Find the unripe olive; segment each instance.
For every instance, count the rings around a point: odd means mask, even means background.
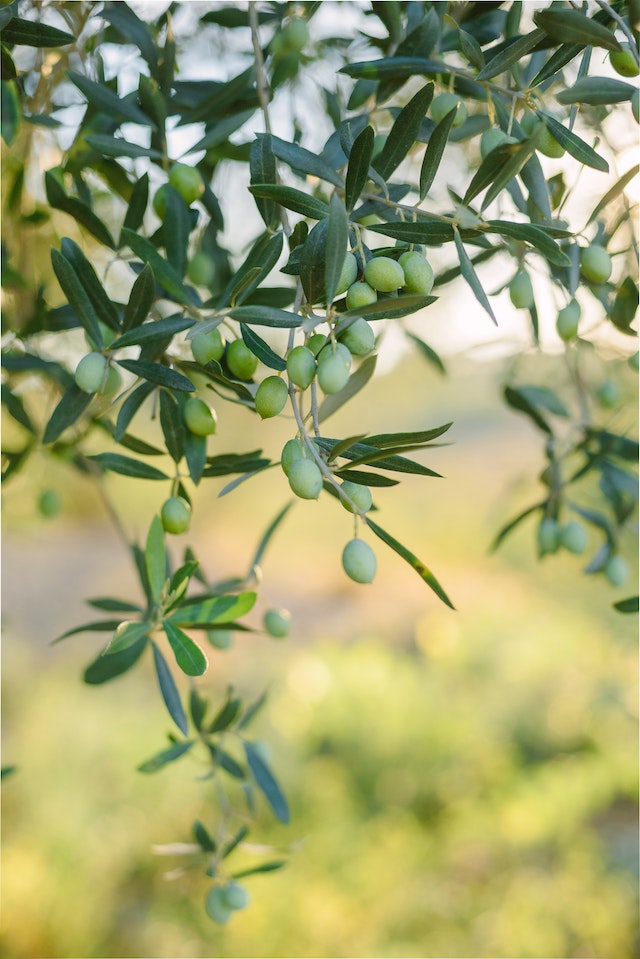
[[[207,631],[207,637],[210,643],[215,647],[222,650],[228,649],[232,647],[234,640],[234,635],[232,630],[224,629],[211,629]]]
[[[165,501],[161,508],[161,519],[164,530],[169,533],[174,534],[180,534],[185,532],[189,529],[191,514],[191,508],[188,502],[181,497],[173,496]]]
[[[187,275],[190,281],[198,286],[209,287],[215,278],[216,272],[215,263],[207,254],[202,251],[198,251],[194,255],[188,265]]]
[[[509,285],[509,293],[511,301],[516,308],[523,309],[528,309],[533,305],[534,301],[533,287],[528,272],[521,270],[516,273]]]
[[[405,281],[403,269],[397,261],[389,257],[381,256],[370,259],[365,266],[364,275],[366,282],[375,290],[382,292],[393,292],[403,285]]]
[[[288,472],[288,478],[289,484],[293,492],[302,499],[318,499],[323,485],[323,479],[321,471],[315,462],[309,459],[301,458],[292,463]]]
[[[180,163],[176,163],[172,167],[169,174],[169,181],[170,185],[179,192],[187,205],[189,205],[201,197],[204,191],[205,187],[201,174],[195,167]]]
[[[621,397],[621,392],[618,384],[614,381],[609,379],[600,384],[595,393],[597,400],[601,407],[607,409],[611,409],[615,407],[619,404]]]
[[[152,202],[152,206],[154,211],[161,220],[163,221],[166,213],[167,197],[167,184],[162,184],[155,193]]]
[[[92,352],[85,355],[79,362],[76,368],[75,375],[75,381],[78,387],[84,392],[91,394],[97,392],[102,389],[106,381],[107,369],[107,359],[100,353],[96,352]]]
[[[356,582],[364,584],[371,583],[375,576],[377,565],[375,554],[369,545],[364,541],[358,538],[353,538],[345,547],[342,554],[342,564],[345,571],[350,578]]]
[[[208,436],[216,432],[217,418],[215,413],[202,399],[195,397],[191,397],[186,400],[184,408],[184,420],[189,431],[193,434],[199,436]]]
[[[319,333],[313,333],[307,341],[306,346],[310,349],[314,356],[317,356],[321,349],[326,345],[328,338],[325,334]]]
[[[339,342],[348,348],[351,354],[357,356],[365,355],[369,353],[373,350],[375,343],[375,335],[373,329],[369,323],[361,317],[357,317],[339,337]]]
[[[359,309],[364,306],[377,301],[377,293],[368,283],[362,282],[356,282],[351,285],[347,292],[346,299],[346,305],[349,310]]]
[[[490,127],[482,133],[480,144],[480,152],[483,159],[496,148],[506,142],[516,142],[514,138],[508,136],[503,130],[498,127]]]
[[[244,887],[237,882],[231,881],[226,886],[222,887],[223,899],[229,909],[236,911],[247,907],[250,901],[249,895]]]
[[[281,466],[285,474],[288,475],[292,465],[297,461],[305,457],[304,447],[302,442],[297,438],[292,438],[285,443],[281,455]]]
[[[629,573],[629,567],[625,560],[619,556],[613,553],[607,560],[604,566],[604,572],[606,577],[613,587],[617,587],[622,586],[627,580]]]
[[[562,340],[568,341],[574,338],[577,334],[581,310],[578,301],[574,298],[564,307],[559,312],[557,317],[556,326],[558,334]]]
[[[559,546],[559,529],[557,521],[553,518],[547,517],[542,520],[538,528],[537,534],[538,546],[540,555],[544,555],[556,552]]]
[[[275,55],[282,56],[292,53],[300,53],[309,41],[309,33],[307,25],[304,19],[297,17],[288,22],[284,28],[275,35],[272,41],[272,48]]]
[[[353,253],[347,252],[343,265],[337,287],[335,293],[336,296],[346,292],[356,279],[358,271],[356,258]]]
[[[563,156],[565,152],[564,148],[552,134],[545,124],[538,143],[538,149],[545,155],[551,158],[559,158]]]
[[[467,118],[467,110],[465,104],[457,94],[447,92],[440,94],[433,99],[430,109],[431,118],[435,123],[439,123],[453,108],[457,106],[457,112],[452,123],[454,128],[460,127],[464,123]]]
[[[242,339],[236,339],[227,345],[225,357],[228,368],[232,374],[241,380],[250,380],[257,369],[258,363],[258,359],[246,345]]]
[[[588,281],[598,284],[606,282],[610,277],[612,270],[612,264],[611,259],[606,249],[598,244],[593,244],[580,250],[580,265],[582,273]]]
[[[285,638],[290,634],[291,620],[291,615],[289,611],[285,609],[268,609],[264,615],[263,620],[264,627],[267,633],[274,638]]]
[[[372,495],[369,487],[349,481],[343,481],[341,488],[355,505],[360,512],[365,513],[371,509],[372,503]],[[354,511],[350,503],[341,498],[341,502],[345,509],[353,513]]]
[[[611,52],[610,59],[611,65],[618,74],[625,77],[636,77],[639,72],[638,62],[629,43],[624,42],[620,44],[622,50]]]
[[[38,500],[38,509],[41,515],[46,518],[51,518],[59,513],[61,506],[60,498],[56,490],[49,488],[42,491]]]
[[[320,387],[327,395],[339,392],[348,382],[351,365],[351,354],[347,347],[340,343],[334,345],[330,343],[319,353],[317,364],[317,376]]]
[[[111,345],[111,344],[118,334],[109,326],[99,319],[98,324],[102,337],[102,346],[107,347]],[[85,330],[85,338],[90,350],[99,351],[100,347],[89,334]]]
[[[106,380],[102,392],[105,396],[109,397],[114,395],[121,389],[122,383],[122,377],[119,371],[113,366],[109,365]]]
[[[218,328],[215,328],[206,332],[198,333],[190,340],[192,354],[197,362],[204,366],[212,360],[219,361],[224,354],[225,342]]]
[[[559,541],[560,545],[569,551],[578,555],[583,553],[586,548],[588,539],[587,532],[583,524],[574,520],[559,528]]]
[[[287,375],[292,383],[302,389],[306,389],[314,379],[316,370],[316,363],[315,356],[312,350],[306,346],[299,345],[295,347],[288,353],[286,361]]]
[[[210,918],[216,922],[222,924],[226,923],[230,919],[233,909],[227,905],[223,888],[215,885],[209,892],[205,901],[205,909]]]
[[[267,376],[260,384],[255,395],[255,407],[262,419],[273,417],[278,415],[282,410],[286,403],[288,395],[288,390],[286,382],[280,377],[276,375]]]
[[[401,255],[399,262],[404,272],[404,282],[403,287],[407,292],[427,296],[431,291],[434,284],[434,273],[430,264],[419,252],[409,251]]]

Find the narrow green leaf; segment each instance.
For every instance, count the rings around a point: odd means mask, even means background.
[[[179,667],[187,676],[198,676],[203,675],[207,668],[208,664],[207,658],[198,645],[171,621],[165,620],[163,624],[163,629],[172,649]]]
[[[255,746],[247,741],[242,742],[249,767],[257,785],[267,800],[274,814],[279,821],[286,824],[291,819],[287,801],[270,769]]]
[[[198,305],[198,297],[194,290],[184,285],[179,275],[169,263],[158,253],[156,249],[147,239],[127,228],[122,228],[122,239],[140,259],[151,267],[156,280],[167,292],[181,303],[191,305]]]
[[[186,377],[171,368],[159,363],[141,360],[129,360],[119,359],[117,364],[150,382],[175,390],[187,392],[193,392],[195,388],[192,382]]]
[[[137,767],[137,771],[147,774],[153,773],[159,770],[168,764],[177,760],[192,748],[194,742],[190,740],[189,741],[176,743],[164,750],[158,753]]]
[[[127,346],[136,345],[164,340],[169,336],[173,336],[190,328],[194,323],[193,318],[182,314],[176,314],[141,325],[136,325],[111,343],[112,351]],[[144,303],[139,301],[141,306],[140,315],[144,309]],[[143,276],[142,272],[139,278]]]
[[[349,236],[349,226],[346,212],[343,202],[335,192],[331,199],[326,238],[325,253],[325,294],[327,303],[333,302],[346,255]]]
[[[553,414],[568,418],[569,414],[568,410],[564,403],[554,391],[546,387],[536,386],[523,386],[518,389],[518,394],[534,407],[544,409]]]
[[[340,321],[336,327],[337,335],[348,326],[347,321],[357,317],[362,317],[369,320],[400,318],[422,309],[436,301],[437,297],[433,296],[405,295],[400,295],[396,297],[389,297],[353,310],[349,310],[340,314]]]
[[[125,435],[128,427],[135,414],[148,396],[156,389],[152,383],[144,382],[137,386],[124,402],[119,411],[114,432],[114,439],[120,443]]]
[[[168,479],[167,474],[147,464],[132,458],[116,453],[106,452],[88,457],[91,461],[95,462],[103,468],[119,474],[136,478],[152,480],[164,480]]]
[[[303,216],[318,220],[328,216],[329,206],[326,202],[294,188],[281,185],[268,183],[270,184],[252,184],[248,190],[256,197],[269,199]]]
[[[231,318],[250,325],[257,325],[276,328],[298,328],[302,322],[302,317],[297,314],[267,306],[256,305],[252,306],[246,305],[230,310],[228,314]]]
[[[190,210],[179,192],[167,183],[166,192],[166,210],[162,228],[163,242],[169,263],[180,278],[184,277],[187,264],[187,252],[192,224]]]
[[[307,301],[311,304],[325,301],[325,267],[328,224],[328,219],[324,219],[315,225],[307,237],[302,248],[300,259],[300,279]]]
[[[283,233],[281,231],[272,237],[265,233],[257,239],[244,262],[230,281],[218,301],[219,305],[225,305],[230,302],[235,306],[239,306],[250,297],[259,285],[267,276],[275,266],[281,254],[284,240]]]
[[[400,164],[416,141],[420,126],[426,114],[433,97],[434,87],[433,83],[429,83],[414,95],[398,115],[385,141],[382,151],[374,161],[373,166],[383,179],[387,180]]]
[[[45,189],[48,202],[53,208],[58,209],[73,217],[76,222],[83,227],[102,243],[110,248],[115,250],[115,243],[108,229],[87,204],[76,198],[67,196],[62,186],[52,174],[45,172]]]
[[[588,218],[587,225],[595,221],[601,212],[622,193],[627,185],[640,171],[640,165],[636,164],[626,172],[600,200]]]
[[[437,244],[448,241],[453,240],[453,230],[452,223],[443,219],[437,219],[421,220],[413,222],[401,222],[385,224],[376,224],[376,232],[410,243]]]
[[[58,439],[60,435],[80,417],[91,401],[92,396],[80,390],[74,383],[64,394],[55,408],[47,424],[43,437],[43,444],[49,444]]]
[[[230,697],[223,705],[207,727],[207,733],[212,734],[220,732],[229,728],[238,716],[242,707],[242,703],[240,699],[236,697]]]
[[[259,136],[252,142],[250,150],[250,167],[251,185],[276,184],[278,179],[275,155],[272,148],[272,139],[270,133]],[[280,219],[278,210],[275,200],[266,199],[254,193],[259,212],[268,229],[274,229],[278,226]]]
[[[287,860],[277,860],[265,863],[237,871],[232,874],[233,878],[237,880],[251,875],[272,872],[280,869],[287,865]]]
[[[535,151],[535,144],[532,140],[528,140],[523,143],[515,144],[502,144],[490,152],[482,161],[471,181],[462,202],[467,205],[486,188],[493,183],[492,198],[506,186],[521,170],[528,161]]]
[[[214,765],[218,766],[234,778],[238,780],[243,780],[246,778],[244,769],[231,755],[221,748],[219,744],[207,743],[208,748]]]
[[[155,515],[152,520],[148,532],[145,549],[145,564],[147,576],[153,599],[157,603],[164,588],[167,577],[167,556],[164,539],[164,530],[159,516]]]
[[[534,22],[553,38],[563,43],[577,43],[604,48],[616,52],[622,48],[611,30],[580,12],[576,10],[554,10],[548,9],[536,11],[534,15]]]
[[[60,46],[75,43],[76,39],[73,35],[47,24],[13,16],[2,28],[1,32],[2,40],[5,44],[21,45],[33,47],[47,48]]]
[[[405,334],[417,347],[419,351],[431,365],[435,367],[441,374],[446,375],[446,369],[443,362],[438,354],[428,344],[415,334],[405,330]]]
[[[293,143],[291,143],[271,135],[271,145],[274,154],[294,170],[306,175],[314,176],[340,187],[344,186],[342,179],[335,169],[315,154]],[[265,135],[258,134],[258,138]]]
[[[370,380],[375,370],[377,359],[377,354],[372,354],[365,359],[350,376],[345,386],[338,392],[325,397],[318,411],[318,422],[322,423],[362,389]]]
[[[61,251],[66,260],[71,264],[84,288],[99,318],[112,329],[116,331],[120,331],[120,321],[118,312],[109,298],[92,265],[77,244],[66,236],[61,242]]]
[[[361,78],[369,80],[403,80],[415,75],[434,76],[443,72],[443,64],[438,62],[419,57],[395,56],[349,64],[341,68],[338,72],[343,73],[353,78]]]
[[[554,76],[568,63],[575,59],[584,47],[583,43],[563,43],[553,54],[546,63],[530,82],[529,86],[532,88],[539,85],[546,80]]]
[[[134,103],[132,99],[122,99],[108,87],[103,84],[94,81],[72,70],[67,70],[67,76],[71,81],[81,92],[93,107],[111,117],[120,120],[128,120],[134,123],[146,126],[153,126],[152,122]]]
[[[184,735],[188,735],[188,721],[180,697],[178,689],[170,669],[162,653],[154,641],[152,643],[155,670],[161,694],[170,716]]]
[[[86,142],[98,152],[104,156],[111,157],[121,157],[136,158],[145,157],[158,160],[162,160],[162,153],[158,150],[142,146],[138,144],[129,142],[120,137],[98,134],[94,134],[86,136]]]
[[[612,605],[619,613],[637,613],[639,610],[639,596],[633,596],[616,602]]]
[[[249,348],[260,360],[263,364],[272,369],[283,371],[286,369],[286,361],[276,353],[257,333],[244,323],[240,324],[242,337],[245,343]]]
[[[509,387],[505,387],[504,396],[508,405],[528,416],[541,430],[552,436],[552,431],[547,421],[521,390]]]
[[[499,53],[495,55],[477,75],[478,81],[489,80],[506,71],[529,53],[539,44],[546,40],[545,30],[537,29],[524,36],[520,37]]]
[[[403,456],[397,455],[392,455],[387,451],[373,450],[371,446],[364,443],[356,443],[339,455],[351,461],[351,465],[374,459],[377,468],[420,475],[437,477],[441,475]],[[322,449],[332,452],[335,445],[341,441],[324,437],[315,437],[314,442]]]
[[[453,609],[455,608],[444,590],[430,569],[407,548],[369,518],[365,516],[365,521],[374,534],[378,536],[384,543],[390,547],[408,563],[446,605]]]
[[[187,628],[194,628],[203,623],[210,624],[229,623],[246,614],[253,608],[257,598],[257,593],[249,591],[234,595],[210,597],[203,600],[197,598],[184,604],[167,618],[169,622]]]
[[[254,570],[260,564],[268,546],[272,539],[275,533],[286,516],[292,505],[290,501],[280,510],[261,538],[253,558],[250,565],[250,570]]]
[[[491,232],[528,242],[543,254],[548,261],[562,267],[570,267],[570,261],[568,257],[560,248],[557,243],[540,228],[532,224],[513,223],[507,221],[491,220],[486,222]]]
[[[504,540],[523,520],[533,513],[544,508],[545,502],[543,501],[528,508],[516,516],[516,517],[501,528],[492,543],[490,548],[492,552],[498,549],[498,548]]]
[[[602,172],[609,172],[609,166],[606,160],[595,152],[587,143],[551,116],[541,111],[536,111],[539,118],[543,120],[552,136],[575,158],[580,162]]]
[[[21,398],[11,391],[6,383],[2,383],[0,387],[2,404],[5,405],[10,415],[19,423],[32,434],[35,434],[35,430]]]
[[[160,415],[160,422],[167,449],[173,460],[177,463],[181,460],[184,454],[185,436],[185,428],[178,404],[172,393],[162,389],[159,393]]]
[[[185,432],[185,446],[184,453],[188,468],[190,477],[193,483],[198,485],[202,478],[206,462],[207,451],[206,436],[198,436],[187,430]]]
[[[452,109],[437,125],[430,136],[421,167],[419,192],[421,202],[425,198],[432,185],[441,161],[451,128],[456,115],[456,109]]]
[[[472,263],[464,247],[458,230],[454,228],[454,238],[460,264],[461,274],[468,284],[478,301],[489,315],[497,326],[497,321],[483,287],[479,280]]]
[[[138,605],[130,603],[126,601],[109,597],[98,597],[86,601],[88,605],[93,606],[94,608],[108,612],[128,612],[141,613],[142,609]]]
[[[158,64],[157,50],[149,26],[137,16],[127,3],[119,1],[106,3],[100,13],[101,17],[106,20],[126,39],[138,47],[144,59],[149,65],[152,75],[156,76]]]
[[[146,172],[135,183],[132,190],[126,214],[122,226],[136,232],[142,225],[148,202],[149,190],[149,178]]]
[[[91,685],[100,685],[123,674],[133,667],[143,653],[148,641],[148,636],[143,636],[136,643],[117,653],[106,656],[102,653],[85,669],[83,676],[84,682]]]
[[[17,86],[14,81],[8,82],[4,80],[0,83],[1,99],[1,113],[0,118],[2,137],[8,146],[12,145],[18,133],[22,117],[21,101]]]
[[[345,184],[345,198],[346,208],[349,213],[353,210],[367,182],[373,153],[375,136],[373,128],[367,125],[355,139],[350,152]]]
[[[127,649],[134,645],[140,640],[148,636],[152,627],[149,622],[135,620],[137,621],[124,621],[119,624],[110,642],[103,652],[104,657],[115,654]]]
[[[591,105],[605,105],[630,100],[636,87],[623,81],[606,77],[590,76],[579,79],[571,88],[563,90],[556,94],[556,98],[561,104],[583,103]]]
[[[68,630],[51,641],[50,645],[54,645],[72,636],[87,632],[112,632],[117,629],[120,624],[121,620],[100,620],[86,623]]]
[[[123,329],[129,331],[143,323],[149,314],[155,298],[155,280],[152,268],[147,263],[134,282],[124,314]]]
[[[57,249],[51,248],[51,259],[53,268],[61,288],[78,319],[99,350],[103,345],[103,340],[97,314],[89,297],[72,264]]]
[[[399,481],[393,479],[382,474],[378,474],[363,470],[353,470],[346,468],[340,468],[340,477],[341,479],[373,487],[389,487],[399,485]]]
[[[450,422],[441,426],[426,430],[407,432],[378,434],[367,437],[361,441],[363,444],[373,446],[382,449],[389,447],[411,446],[428,443],[441,436],[450,429],[454,423]]]

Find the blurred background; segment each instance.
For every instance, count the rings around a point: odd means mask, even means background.
[[[201,907],[209,885],[200,867],[177,874],[185,859],[153,854],[154,845],[191,841],[191,822],[215,823],[216,795],[194,757],[146,777],[135,766],[161,748],[169,725],[149,662],[103,688],[83,686],[80,673],[103,645],[99,634],[73,637],[51,648],[51,638],[94,616],[76,598],[111,594],[137,600],[130,564],[90,482],[36,463],[10,486],[5,496],[3,551],[3,763],[18,766],[3,788],[2,954],[8,957],[403,956],[567,956],[624,959],[637,954],[637,622],[612,610],[617,593],[600,577],[582,575],[580,558],[562,552],[537,563],[534,554],[535,518],[525,522],[496,554],[487,549],[498,527],[534,499],[539,444],[529,427],[499,404],[504,366],[457,356],[444,379],[415,357],[383,377],[335,418],[335,436],[366,430],[374,412],[376,428],[422,428],[454,419],[450,445],[421,458],[446,479],[412,478],[375,496],[383,524],[430,564],[458,608],[447,610],[402,560],[381,546],[376,586],[360,587],[345,578],[338,558],[353,521],[334,501],[295,504],[264,558],[261,602],[248,619],[259,632],[238,636],[229,651],[208,650],[211,666],[204,685],[222,699],[228,682],[249,700],[268,687],[270,699],[255,727],[292,805],[292,825],[277,825],[263,805],[254,836],[290,858],[285,870],[245,880],[253,904],[224,927],[214,926]],[[215,479],[199,488],[192,543],[210,577],[243,573],[263,530],[289,495],[284,477],[275,469],[219,500]],[[294,428],[282,417],[259,425],[244,409],[232,408],[209,443],[221,452],[242,438],[274,455]],[[109,477],[110,491],[121,501],[126,529],[141,534],[164,494],[148,484]],[[270,605],[290,607],[294,623],[290,640],[277,642],[259,631],[262,612]],[[47,523],[37,516],[34,504],[43,486],[57,488],[64,509]],[[551,377],[559,360],[542,357]]]

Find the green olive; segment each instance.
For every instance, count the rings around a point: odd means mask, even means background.
[[[531,280],[528,273],[523,270],[519,270],[509,284],[509,296],[514,306],[519,309],[530,309],[534,302],[534,295]]]
[[[563,341],[570,341],[577,335],[581,311],[578,301],[574,298],[564,307],[559,311],[556,322],[556,327],[558,334]]]
[[[355,282],[348,288],[346,299],[346,305],[349,310],[354,310],[362,308],[364,306],[377,301],[377,293],[368,283],[362,282]]]
[[[246,345],[242,339],[236,339],[227,345],[225,356],[226,362],[230,372],[240,380],[250,380],[253,376],[258,366],[258,359]]]
[[[214,328],[206,332],[198,333],[192,338],[190,342],[192,354],[197,362],[204,366],[209,362],[213,360],[218,361],[223,357],[225,345],[224,340],[218,328]]]
[[[269,418],[277,415],[281,412],[285,405],[288,397],[288,390],[286,382],[280,377],[276,375],[267,376],[260,384],[255,395],[255,407],[262,419]]]
[[[375,554],[369,545],[361,539],[355,537],[345,546],[342,556],[342,564],[345,571],[350,578],[356,582],[363,584],[368,584],[372,582],[375,576],[377,565]]]
[[[191,516],[191,508],[188,502],[181,497],[172,496],[163,503],[161,510],[161,517],[162,525],[165,531],[172,534],[180,534],[186,532],[189,528]]]
[[[610,58],[610,62],[614,69],[620,76],[629,77],[636,77],[639,72],[638,62],[631,46],[627,41],[620,44],[622,49],[612,52]]]
[[[281,455],[281,467],[287,476],[291,467],[297,460],[305,458],[305,453],[303,443],[297,438],[292,438],[285,443]]]
[[[316,361],[315,356],[312,350],[306,346],[299,345],[295,347],[288,353],[286,361],[287,375],[292,383],[302,389],[307,389],[315,377],[316,369]]]
[[[403,270],[404,276],[403,289],[410,293],[427,296],[431,292],[434,284],[434,272],[427,259],[417,252],[409,251],[400,256],[399,263]]]
[[[371,509],[372,503],[372,495],[369,487],[349,481],[344,481],[341,485],[342,490],[354,504],[361,513],[366,513]],[[341,498],[341,502],[345,509],[350,512],[354,512],[353,508],[349,502]]]
[[[339,342],[345,346],[353,356],[363,356],[369,353],[373,350],[375,343],[375,335],[373,329],[369,323],[361,317],[357,317],[339,336]]]
[[[191,397],[186,400],[184,408],[184,419],[188,429],[193,434],[199,436],[206,436],[216,432],[217,418],[214,411],[202,400],[196,397]]]
[[[549,517],[545,517],[541,522],[538,528],[537,534],[538,546],[540,556],[557,552],[559,545],[559,527],[557,521]]]
[[[350,252],[347,251],[335,293],[336,297],[347,291],[356,279],[358,270],[356,257]]]
[[[431,104],[430,112],[432,120],[436,123],[440,122],[452,109],[457,108],[457,112],[453,121],[453,127],[456,128],[461,126],[467,118],[467,112],[466,105],[459,96],[453,93],[447,92],[439,95],[434,98]]]
[[[315,462],[309,459],[301,458],[292,463],[288,472],[288,478],[289,484],[293,492],[300,498],[315,500],[319,497],[323,484],[323,479],[321,471]]]
[[[107,359],[100,353],[96,352],[92,352],[85,355],[79,362],[75,371],[75,380],[76,384],[83,392],[91,394],[101,391],[106,383],[107,373]]]
[[[285,638],[290,634],[291,620],[291,615],[289,611],[285,609],[268,609],[264,615],[263,620],[264,627],[267,633],[274,638]]]
[[[612,264],[611,259],[606,249],[598,244],[593,244],[580,250],[580,263],[581,271],[587,280],[594,283],[599,284],[606,282],[610,277],[612,270]]]
[[[583,524],[578,521],[574,520],[559,528],[559,544],[567,550],[578,555],[583,553],[586,548],[588,540],[587,532]]]
[[[200,198],[204,192],[205,187],[204,182],[200,173],[195,167],[180,163],[176,163],[172,167],[169,174],[169,181],[170,185],[179,192],[187,205],[189,205]]]
[[[333,344],[329,343],[319,354],[317,364],[317,376],[320,387],[327,395],[339,392],[348,382],[351,365],[351,354],[347,347],[340,343]]]
[[[379,256],[369,260],[365,266],[364,275],[366,283],[375,290],[382,292],[393,292],[404,285],[405,279],[402,267],[397,261],[389,257]]]

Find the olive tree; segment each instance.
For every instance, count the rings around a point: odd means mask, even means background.
[[[139,543],[123,530],[139,586],[138,598],[91,597],[95,618],[64,634],[104,633],[108,641],[83,673],[86,684],[106,684],[150,656],[173,729],[168,741],[138,768],[150,775],[198,750],[218,784],[220,804],[192,825],[192,849],[209,877],[205,908],[221,923],[249,902],[241,876],[280,868],[281,859],[238,870],[232,856],[249,831],[246,821],[263,799],[283,824],[290,818],[287,800],[250,726],[265,697],[247,703],[233,691],[220,703],[206,692],[207,648],[225,649],[256,603],[262,556],[295,501],[331,497],[348,512],[341,560],[347,577],[366,585],[376,580],[376,549],[392,549],[433,593],[433,602],[454,603],[417,543],[402,543],[371,515],[375,493],[409,474],[426,480],[438,474],[414,456],[436,446],[452,424],[426,421],[422,429],[334,436],[328,420],[370,382],[392,327],[434,368],[444,373],[443,359],[405,320],[467,283],[479,307],[470,321],[499,325],[492,302],[506,288],[527,329],[529,354],[549,343],[536,301],[555,304],[551,336],[569,371],[561,390],[515,377],[504,389],[504,402],[538,429],[540,438],[539,498],[496,533],[496,547],[527,518],[538,555],[586,551],[588,526],[599,540],[583,571],[624,586],[636,504],[634,413],[623,402],[618,373],[625,363],[636,370],[637,246],[627,188],[638,167],[618,171],[609,131],[638,122],[637,6],[620,1],[573,4],[380,2],[171,3],[158,18],[143,4],[78,2],[34,3],[15,1],[0,8],[2,54],[3,220],[3,478],[9,482],[36,450],[96,480],[117,523],[119,511],[104,477],[111,473],[163,487],[166,499]],[[248,481],[258,489],[267,469],[279,471],[288,502],[275,517],[266,516],[247,574],[213,582],[190,546],[171,539],[199,523],[191,502],[196,486],[224,482],[220,497]],[[239,404],[263,420],[291,413],[295,426],[283,449],[272,449],[266,423],[264,449],[218,454],[212,437],[230,404]],[[235,237],[223,173],[230,168],[255,209],[251,238]],[[569,213],[584,175],[598,177],[600,201],[584,219]],[[195,30],[222,55],[198,76],[189,62]],[[268,609],[262,625],[266,634],[283,639],[291,627],[287,610]],[[43,517],[57,509],[56,490],[46,489],[38,503]],[[637,610],[637,599],[626,594],[614,601],[621,613]],[[496,262],[510,264],[507,284],[491,279]],[[138,435],[150,418],[156,425],[154,443]],[[84,331],[84,355],[69,346]]]

